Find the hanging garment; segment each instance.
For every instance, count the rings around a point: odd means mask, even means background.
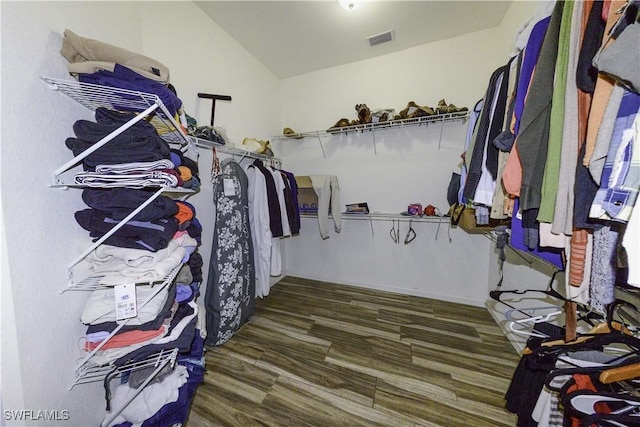
[[[273,175],[264,165],[261,160],[254,160],[253,166],[257,167],[264,176],[266,181],[267,197],[269,210],[270,226],[273,237],[283,237],[282,216],[280,209],[280,205],[278,197],[278,193]]]
[[[231,157],[221,162],[221,173],[213,178],[213,199],[215,207],[215,220],[214,233],[207,286],[205,298],[207,336],[206,345],[215,346],[223,344],[243,325],[253,313],[255,306],[255,274],[251,233],[248,209],[248,179],[242,167]]]
[[[557,2],[544,38],[539,56],[531,82],[522,115],[517,142],[516,142],[522,168],[522,183],[520,191],[520,201],[522,210],[525,211],[539,208],[541,199],[541,191],[549,134],[549,127],[551,112],[551,103],[554,85],[553,85],[558,48],[559,34],[564,6],[563,2]]]
[[[334,225],[334,229],[336,233],[341,233],[341,206],[338,180],[335,175],[312,175],[310,176],[314,190],[318,196],[318,217],[320,233],[323,240],[329,238],[327,227],[329,209],[331,209]]]
[[[269,210],[265,176],[254,165],[249,165],[246,171],[249,183],[248,187],[249,191],[248,198],[249,214],[252,236],[256,283],[256,296],[261,298],[269,294],[270,284],[270,264],[272,241],[272,236],[269,219]]]

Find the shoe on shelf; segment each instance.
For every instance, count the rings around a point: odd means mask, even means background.
[[[438,104],[435,111],[436,111],[436,114],[445,114],[450,112],[449,109],[449,107],[446,102],[445,99],[441,99],[438,103]]]
[[[436,114],[435,113],[433,109],[427,106],[419,106],[414,112],[408,115],[408,118],[412,118],[423,117],[428,116]]]
[[[453,104],[449,104],[448,108],[448,112],[450,113],[459,112],[463,112],[468,111],[468,108],[466,107],[462,107],[460,108],[456,106]]]
[[[403,119],[407,119],[428,116],[436,113],[430,107],[426,106],[421,106],[414,102],[415,101],[410,101],[407,105],[407,107],[401,111],[400,110],[399,116]]]
[[[285,127],[283,131],[283,135],[290,138],[301,139],[303,136],[301,134],[297,133],[290,128],[289,127]]]
[[[417,105],[414,101],[409,101],[405,109],[401,110],[396,118],[399,119],[404,119],[408,118],[409,114],[413,114],[413,112],[421,106]]]
[[[366,104],[357,104],[355,107],[358,117],[358,124],[364,124],[371,123],[371,114],[370,110]]]
[[[350,122],[349,119],[345,118],[342,118],[338,120],[330,129],[335,129],[343,127],[350,126]]]

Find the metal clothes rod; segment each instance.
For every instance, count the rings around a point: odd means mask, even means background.
[[[282,160],[279,158],[256,153],[236,148],[229,147],[225,145],[220,145],[210,141],[194,137],[190,137],[195,141],[195,145],[199,147],[209,149],[216,148],[217,152],[222,153],[229,154],[235,156],[247,157],[260,160],[278,162],[276,163],[282,164]]]
[[[382,221],[387,221],[398,220],[401,222],[407,222],[411,221],[415,222],[438,223],[445,223],[450,221],[450,217],[426,216],[421,217],[419,216],[407,216],[399,214],[350,214],[342,213],[342,219],[346,219]],[[317,218],[317,214],[301,213],[301,217]]]

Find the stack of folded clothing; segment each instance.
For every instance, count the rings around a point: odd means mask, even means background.
[[[179,150],[170,148],[168,144],[158,133],[155,127],[142,119],[119,134],[83,159],[84,171],[76,174],[74,178],[76,184],[99,188],[125,187],[130,188],[165,187],[172,188],[179,187],[196,190],[200,187],[197,162],[187,157]],[[66,145],[76,157],[137,116],[133,113],[121,112],[100,107],[95,110],[95,122],[87,120],[78,120],[73,126],[75,137],[67,138]]]
[[[158,188],[172,189],[178,187],[196,190],[200,187],[197,163],[178,150],[172,149],[147,117],[128,126],[141,110],[131,106],[127,93],[137,100],[140,92],[156,94],[172,117],[184,116],[181,101],[170,84],[168,67],[152,59],[96,40],[86,39],[66,29],[61,53],[69,62],[69,70],[81,82],[106,86],[105,94],[119,93],[103,101],[111,108],[100,107],[95,110],[95,121],[79,120],[73,126],[75,137],[66,139],[66,146],[77,156],[89,149],[94,150],[82,159],[83,172],[76,174],[75,182],[86,187],[81,196],[89,208],[75,212],[76,221],[97,241],[119,225],[115,232],[84,259],[88,268],[100,286],[91,293],[80,319],[87,326],[85,352],[92,352],[85,364],[90,367],[112,366],[112,373],[105,377],[107,409],[121,411],[116,421],[124,424],[167,425],[185,421],[191,399],[204,374],[203,342],[196,325],[198,314],[197,298],[202,277],[202,258],[196,249],[201,243],[202,228],[190,203],[156,194]],[[136,316],[123,320],[117,317],[114,285],[135,284]],[[158,373],[152,363],[160,351],[178,352],[177,363],[169,362]],[[111,394],[110,381],[118,375],[122,381]],[[96,150],[95,145],[111,134],[117,134]],[[129,89],[136,92],[114,91],[108,88]],[[129,404],[130,398],[139,391],[140,395]],[[161,114],[161,109],[156,109],[153,115]],[[132,215],[144,203],[144,208]]]
[[[203,382],[205,369],[204,348],[204,342],[198,330],[197,330],[189,352],[179,356],[177,362],[178,366],[172,371],[161,371],[156,377],[157,383],[146,387],[132,402],[111,424],[111,426],[124,427],[130,427],[135,424],[144,427],[163,427],[171,425],[182,425],[186,422],[192,400],[198,385]],[[145,370],[131,372],[128,381],[116,387],[113,394],[112,402],[115,406],[136,392],[137,386],[152,368]]]

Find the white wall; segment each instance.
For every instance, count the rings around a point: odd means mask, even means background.
[[[3,320],[3,326],[15,328],[15,339],[7,343],[3,333],[3,352],[11,351],[21,364],[4,364],[16,359],[2,355],[3,405],[5,410],[69,410],[70,419],[65,425],[85,426],[98,423],[104,404],[104,395],[100,385],[75,387],[71,392],[66,389],[72,384],[76,360],[80,354],[78,338],[85,332],[78,317],[88,293],[58,293],[67,283],[67,263],[87,246],[88,236],[74,221],[72,213],[84,207],[79,192],[47,188],[53,181],[53,170],[72,157],[64,144],[65,138],[71,135],[73,121],[91,116],[84,108],[48,88],[38,76],[66,78],[66,61],[58,53],[65,27],[133,50],[141,48],[139,32],[139,9],[136,3],[123,3],[115,9],[110,2],[2,2],[2,205],[8,249],[9,284],[3,283],[3,303],[13,305],[16,317]],[[62,425],[60,420],[38,425]],[[18,384],[18,393],[13,394],[11,384]],[[114,22],[120,23],[120,29],[115,31]],[[7,420],[7,425],[19,425]]]
[[[217,101],[214,125],[224,127],[231,140],[228,145],[240,145],[245,137],[267,139],[279,125],[279,109],[273,107],[279,103],[279,80],[196,6],[191,1],[176,2],[141,2],[141,28],[143,35],[145,54],[155,58],[167,58],[171,71],[171,80],[184,104],[185,112],[195,118],[200,126],[210,124],[211,101],[197,98],[198,92],[232,96],[232,102]],[[199,193],[188,199],[196,209],[196,214],[203,227],[202,246],[198,249],[204,261],[201,292],[204,297],[208,273],[208,264],[211,254],[214,209],[210,175],[213,155],[210,150],[198,148],[201,185]],[[203,327],[203,297],[199,301],[201,314],[200,323]],[[170,32],[160,32],[157,28],[172,28]],[[229,157],[223,153],[218,153],[220,160]],[[240,162],[244,166],[251,160],[247,159]]]
[[[450,103],[471,108],[484,94],[491,73],[507,61],[512,48],[512,35],[505,41],[505,33],[514,33],[535,10],[536,2],[514,2],[501,26],[379,57],[282,80],[282,127],[288,126],[299,132],[327,129],[342,117],[356,119],[355,104],[365,103],[371,108],[393,108],[400,112],[410,100],[433,107],[443,98]],[[418,224],[418,239],[405,247],[396,247],[387,235],[392,223],[380,221],[373,237],[368,224],[346,222],[340,235],[333,233],[328,240],[320,241],[317,226],[310,220],[304,220],[301,236],[285,240],[286,268],[290,274],[484,306],[490,286],[490,271],[496,267],[486,238],[453,229],[451,245],[443,237],[436,242],[428,237],[434,234],[433,224]],[[446,190],[452,171],[458,170],[467,125],[446,124],[440,137],[440,125],[376,132],[376,155],[371,134],[323,137],[325,157],[316,138],[283,141],[276,146],[286,160],[285,167],[297,175],[332,174],[339,177],[342,204],[367,201],[372,210],[387,213],[400,213],[410,203],[432,204],[447,212]]]
[[[90,244],[89,235],[74,222],[73,212],[85,208],[78,190],[64,191],[47,187],[53,182],[53,170],[71,158],[71,152],[64,145],[65,138],[72,136],[72,124],[79,118],[92,119],[90,112],[65,96],[50,90],[38,77],[68,78],[66,61],[59,53],[64,29],[68,28],[80,35],[102,41],[153,57],[171,68],[172,80],[189,113],[205,124],[209,123],[210,103],[199,105],[195,93],[199,91],[232,95],[234,101],[218,105],[216,122],[224,123],[234,137],[240,140],[246,136],[266,137],[279,127],[279,111],[272,106],[278,103],[279,83],[275,77],[224,33],[190,2],[0,2],[2,26],[2,206],[8,251],[2,251],[2,381],[3,387],[2,404],[3,410],[69,410],[69,421],[38,422],[38,425],[77,426],[98,425],[104,413],[104,391],[101,383],[77,386],[71,391],[66,390],[73,380],[76,360],[80,355],[78,340],[86,330],[78,319],[89,293],[79,292],[57,293],[67,282],[67,264]],[[200,163],[203,191],[191,199],[205,227],[201,251],[205,260],[205,276],[212,237],[211,225],[207,222],[212,208],[209,174],[210,155],[206,153]]]
[[[210,125],[211,100],[197,98],[198,92],[232,96],[232,102],[216,101],[215,126],[224,126],[232,142],[240,144],[246,136],[266,140],[279,126],[280,112],[278,107],[280,103],[279,80],[261,63],[252,56],[189,0],[176,2],[160,2],[163,7],[157,7],[158,2],[140,2],[144,53],[155,58],[167,58],[171,63],[171,80],[185,106],[185,112],[198,120],[199,125]],[[211,164],[203,164],[205,170]],[[171,31],[161,31],[167,27]]]

